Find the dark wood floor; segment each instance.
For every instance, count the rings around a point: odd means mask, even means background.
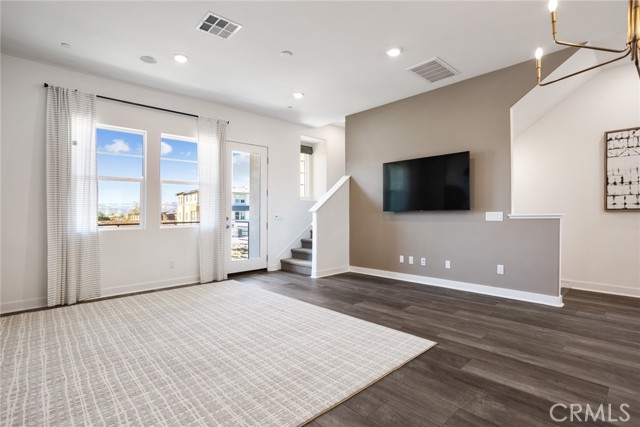
[[[255,286],[435,341],[436,346],[378,382],[310,423],[307,427],[363,426],[386,427],[435,426],[458,427],[483,426],[640,426],[640,299],[569,290],[564,296],[565,308],[556,308],[350,273],[323,279],[313,279],[292,273],[276,272],[237,275],[232,278],[248,285]],[[604,403],[604,420],[628,419],[619,407],[626,402],[630,418],[627,422],[613,421],[584,422],[584,410],[575,412],[581,420],[554,422],[549,412],[554,403],[590,405],[594,412]],[[553,413],[557,420],[570,415],[561,405]]]

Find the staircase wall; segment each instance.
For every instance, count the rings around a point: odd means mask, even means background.
[[[313,217],[312,227],[313,231],[313,244],[312,277],[324,277],[349,271],[349,240],[350,226],[349,211],[350,177],[346,176],[338,181],[312,209]]]

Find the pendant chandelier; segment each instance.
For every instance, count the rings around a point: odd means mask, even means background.
[[[623,59],[629,57],[634,64],[640,78],[640,67],[639,63],[640,51],[640,0],[629,0],[628,12],[627,42],[624,48],[619,49],[591,46],[583,44],[561,41],[557,39],[557,12],[558,0],[550,0],[548,6],[551,16],[552,32],[554,43],[560,45],[578,48],[622,54],[622,55],[605,62],[570,74],[552,81],[541,83],[542,60],[543,52],[541,48],[536,49],[535,56],[536,60],[537,82],[538,86],[546,86],[583,73],[612,63]]]

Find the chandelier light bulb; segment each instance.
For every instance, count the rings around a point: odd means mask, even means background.
[[[543,55],[543,51],[542,48],[538,47],[535,52],[535,57],[538,61],[539,60],[541,59]]]
[[[553,13],[554,12],[556,12],[558,4],[558,1],[556,0],[549,0],[548,7],[549,11]]]

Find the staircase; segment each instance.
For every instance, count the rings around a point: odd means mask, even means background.
[[[311,276],[312,262],[312,239],[304,238],[300,240],[303,247],[291,249],[292,254],[292,258],[284,259],[281,260],[281,270],[297,273],[309,276]]]

